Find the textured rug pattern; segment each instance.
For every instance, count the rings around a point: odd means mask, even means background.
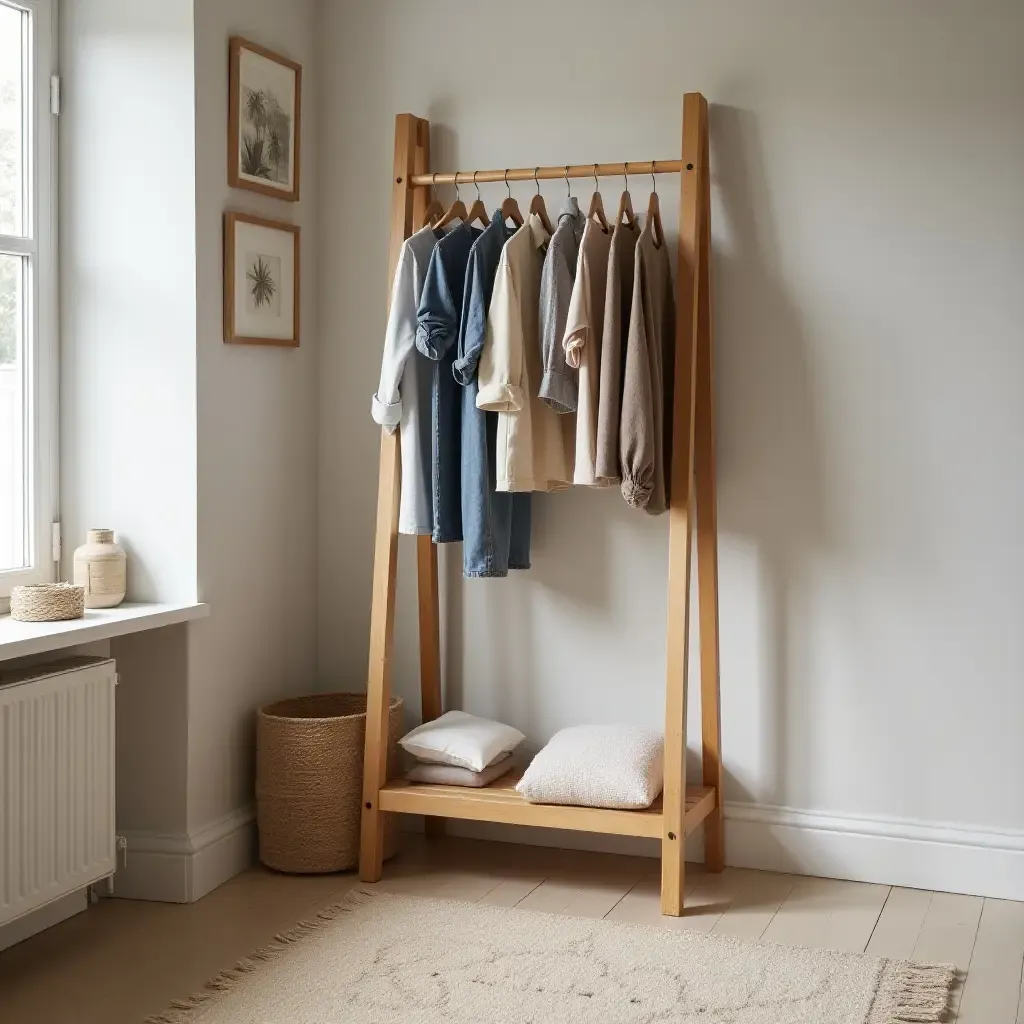
[[[737,941],[726,937],[442,901],[357,892],[312,922],[305,922],[207,984],[205,989],[148,1020],[147,1024],[481,1024],[657,1024],[927,1024],[942,1021],[954,975],[952,967],[920,965],[862,955]]]

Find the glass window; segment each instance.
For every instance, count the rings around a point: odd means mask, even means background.
[[[55,268],[53,206],[55,176],[52,164],[55,130],[49,102],[50,79],[54,71],[52,0],[0,0],[0,600],[6,598],[14,584],[44,581],[53,577],[49,524],[54,518],[56,409],[55,366]]]

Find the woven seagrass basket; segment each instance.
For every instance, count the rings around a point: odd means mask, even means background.
[[[366,694],[333,693],[292,698],[265,706],[258,712],[256,790],[260,861],[267,866],[286,873],[325,873],[351,869],[358,864],[366,713]],[[398,740],[403,732],[403,700],[392,697],[388,727],[388,778],[399,774]],[[385,815],[384,854],[387,858],[397,853],[398,835],[396,815]]]
[[[24,585],[11,588],[10,609],[12,618],[19,621],[37,622],[44,621],[60,621],[84,617],[85,605],[85,587],[66,583],[56,584]]]

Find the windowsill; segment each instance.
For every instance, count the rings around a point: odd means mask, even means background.
[[[205,604],[125,603],[116,608],[103,610],[86,609],[85,618],[55,622],[19,622],[6,615],[0,616],[0,661],[52,651],[206,617],[211,609]]]

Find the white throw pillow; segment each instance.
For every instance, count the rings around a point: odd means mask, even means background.
[[[510,754],[505,754],[482,771],[477,773],[454,765],[418,762],[404,776],[411,781],[423,783],[476,788],[482,788],[506,774],[512,769],[514,763]]]
[[[434,763],[454,765],[478,772],[503,756],[515,750],[525,737],[521,732],[509,726],[459,711],[451,711],[432,721],[425,723],[404,736],[399,742],[404,749],[419,760]]]
[[[530,802],[625,809],[648,808],[661,792],[663,785],[663,735],[658,731],[642,727],[623,725],[589,725],[563,729],[538,753],[517,785],[516,790]]]

